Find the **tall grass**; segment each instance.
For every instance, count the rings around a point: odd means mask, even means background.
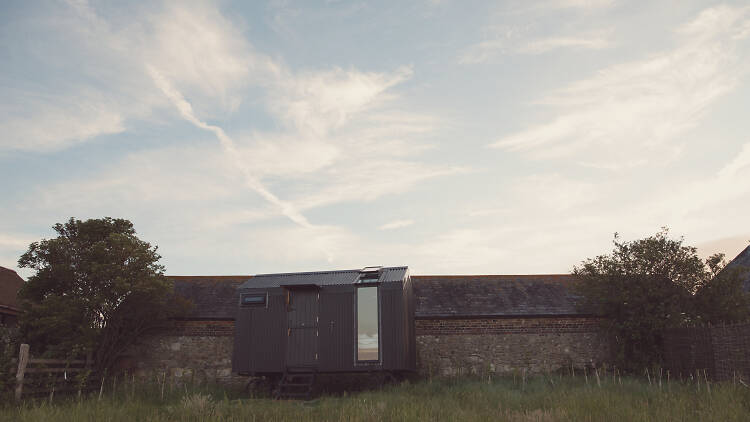
[[[646,421],[750,421],[750,389],[732,382],[712,384],[710,389],[695,382],[665,382],[660,384],[641,379],[621,377],[593,377],[589,374],[585,377],[558,376],[506,377],[491,379],[435,379],[389,386],[379,390],[347,395],[325,396],[310,402],[274,401],[268,398],[248,398],[239,393],[207,388],[172,388],[161,395],[161,385],[154,384],[125,387],[114,393],[104,394],[99,398],[97,393],[79,398],[29,400],[19,405],[6,404],[0,408],[0,419],[18,421],[281,421],[424,421]]]

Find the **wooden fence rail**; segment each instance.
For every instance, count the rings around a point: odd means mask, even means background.
[[[90,381],[96,378],[92,371],[92,360],[89,354],[86,360],[47,359],[43,358],[35,359],[30,356],[30,349],[28,344],[21,344],[17,361],[15,399],[20,401],[24,394],[29,395],[48,394],[52,395],[56,392],[72,392],[92,389],[89,383],[76,378],[77,375],[88,372],[86,381]],[[47,380],[43,379],[43,374],[47,374]],[[68,378],[68,374],[73,375]]]

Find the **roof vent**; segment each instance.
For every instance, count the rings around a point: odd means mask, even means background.
[[[359,279],[360,281],[369,280],[378,280],[382,272],[383,266],[371,266],[369,267],[365,267],[358,272],[360,272]]]

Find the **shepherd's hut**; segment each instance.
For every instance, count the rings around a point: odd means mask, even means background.
[[[238,302],[232,363],[233,372],[243,375],[274,375],[293,371],[327,373],[382,371],[394,373],[416,370],[416,354],[414,324],[414,299],[408,267],[367,267],[360,270],[329,271],[256,275],[238,287]]]

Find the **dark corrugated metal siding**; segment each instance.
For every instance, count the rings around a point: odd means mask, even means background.
[[[407,347],[407,362],[406,366],[407,370],[416,370],[417,365],[416,358],[416,332],[415,325],[416,303],[413,283],[410,277],[408,277],[404,286],[405,299],[405,303],[407,319],[406,323],[408,332]]]
[[[306,289],[302,290],[294,289],[289,292],[290,303],[287,308],[287,341],[286,362],[287,366],[317,365],[318,361],[318,289]]]
[[[320,371],[326,371],[354,370],[355,340],[355,327],[354,323],[355,301],[354,291],[350,286],[332,287],[321,289],[320,314],[320,351],[321,355],[320,364]]]
[[[236,314],[234,333],[234,342],[232,364],[232,371],[236,373],[246,373],[251,371],[251,365],[250,361],[251,357],[249,351],[252,350],[251,337],[248,333],[250,332],[252,325],[252,312],[246,308],[240,308]]]
[[[363,284],[322,284],[321,289],[293,287],[289,288],[292,304],[288,309],[286,302],[287,287],[240,289],[240,293],[269,292],[268,306],[264,308],[240,307],[237,320],[233,361],[233,368],[236,372],[249,373],[263,373],[282,372],[287,365],[295,365],[317,363],[320,371],[327,372],[375,371],[380,370],[399,371],[416,369],[416,355],[414,323],[414,292],[405,266],[389,270],[389,276],[400,273],[403,278],[399,281],[378,282],[380,359],[378,364],[358,364],[356,360],[357,342],[356,308],[358,287]]]
[[[235,329],[233,363],[233,371],[240,373],[267,372],[281,372],[284,367],[284,354],[286,343],[286,320],[285,299],[282,289],[268,289],[268,303],[266,307],[240,307],[236,318]],[[245,290],[241,293],[265,293],[267,290]]]
[[[399,282],[386,285],[379,286],[381,328],[380,341],[383,369],[391,370],[399,367],[400,351],[403,346],[401,341],[402,327],[400,323],[403,309],[403,304],[401,301],[401,286]]]
[[[270,371],[279,372],[284,370],[284,355],[286,344],[286,304],[283,289],[270,289],[269,294],[269,305],[267,309],[259,309],[254,312],[252,323],[252,350],[253,362],[252,369],[256,372],[265,372]]]

